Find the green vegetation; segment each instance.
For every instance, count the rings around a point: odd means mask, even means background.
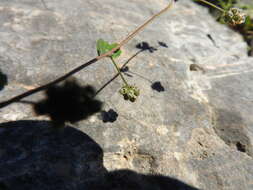
[[[138,97],[140,92],[138,88],[137,87],[133,85],[129,85],[124,77],[121,72],[119,66],[118,68],[116,61],[115,63],[115,58],[119,57],[121,55],[122,51],[119,49],[116,51],[112,53],[114,54],[109,55],[110,58],[118,73],[122,79],[124,83],[124,84],[120,90],[119,89],[120,94],[122,94],[125,100],[129,100],[132,102],[134,102],[137,98]],[[98,55],[101,55],[106,53],[110,51],[118,45],[117,43],[110,44],[107,42],[101,39],[100,38],[97,42],[97,49]]]
[[[207,4],[212,14],[215,16],[217,15],[217,10],[224,11],[224,12],[219,15],[217,19],[220,23],[227,24],[234,30],[240,33],[244,38],[248,45],[249,55],[253,56],[253,25],[253,5],[250,5],[244,4],[239,0],[195,0],[198,2],[202,2],[201,4],[206,6]]]

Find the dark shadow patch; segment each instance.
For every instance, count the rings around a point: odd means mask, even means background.
[[[222,109],[218,109],[215,113],[215,116],[213,120],[214,128],[217,135],[228,145],[232,147],[237,149],[238,151],[247,153],[249,156],[253,156],[252,144],[251,146],[250,140],[245,129],[245,125],[241,116],[240,113],[233,112],[226,110]]]
[[[190,64],[189,69],[191,71],[201,71],[203,74],[206,73],[205,69],[201,66],[197,64]]]
[[[236,145],[237,150],[241,152],[246,152],[246,146],[241,143],[242,142],[237,142]]]
[[[93,139],[83,132],[72,127],[67,127],[58,129],[50,127],[51,122],[47,121],[41,121],[24,120],[20,121],[10,122],[0,124],[0,148],[1,152],[0,157],[0,183],[1,187],[11,190],[59,190],[79,190],[81,189],[94,190],[166,190],[170,189],[177,190],[198,190],[176,179],[160,175],[148,175],[140,174],[130,170],[119,170],[108,172],[103,165],[103,150]]]
[[[64,122],[69,122],[73,123],[85,119],[95,113],[99,112],[102,107],[102,102],[98,100],[94,99],[95,94],[95,89],[91,86],[81,86],[74,80],[68,80],[61,85],[53,86],[48,88],[45,93],[47,98],[39,102],[34,104],[34,109],[37,115],[48,115],[51,119],[55,127],[59,127],[64,126]]]
[[[111,123],[115,122],[116,121],[118,117],[118,113],[113,110],[114,109],[110,109],[106,112],[107,111],[102,111],[101,114],[101,118],[104,123],[110,122]]]
[[[158,45],[165,48],[168,48],[167,44],[164,42],[158,41]]]
[[[7,86],[8,80],[7,79],[7,75],[5,75],[5,74],[1,72],[1,69],[0,72],[0,90],[2,90],[3,89],[6,84]]]
[[[138,43],[136,46],[136,48],[141,50],[144,51],[148,50],[150,53],[154,53],[152,52],[157,51],[157,48],[150,46],[149,43],[145,42],[140,42],[142,43]]]
[[[129,170],[116,170],[118,171],[114,171],[107,173],[104,178],[100,180],[98,184],[93,186],[94,185],[88,186],[90,187],[86,189],[99,190],[197,190],[197,189],[182,182],[178,180],[168,177],[160,175],[149,175],[139,174],[133,171]]]
[[[157,82],[154,82],[151,86],[152,89],[158,91],[156,92],[161,92],[165,91],[165,89],[162,85],[160,81],[155,81]]]
[[[0,157],[0,181],[6,189],[15,190],[34,190],[32,189],[43,190],[47,189],[50,190],[57,189],[61,190],[78,189],[76,188],[81,182],[88,182],[92,179],[96,179],[98,176],[103,175],[107,172],[103,165],[103,150],[93,139],[83,132],[72,127],[68,127],[57,129],[51,127],[51,122],[47,121],[43,121],[21,120],[22,121],[9,122],[0,124],[0,148],[1,152]]]
[[[1,183],[0,184],[0,190],[8,190],[8,189],[5,184]]]

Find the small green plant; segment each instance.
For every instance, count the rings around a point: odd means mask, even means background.
[[[216,17],[218,12],[213,10],[217,10],[221,12],[221,13],[217,19],[220,23],[227,24],[234,30],[240,33],[241,34],[248,45],[248,54],[249,56],[253,56],[253,45],[252,47],[253,41],[253,5],[249,5],[244,3],[239,0],[196,0],[197,2],[201,2],[205,4],[205,5],[209,5],[211,13]],[[239,7],[237,8],[234,7]]]
[[[221,7],[218,6],[205,0],[196,0],[198,1],[206,4],[210,6],[215,9],[219,10],[221,13],[221,14],[218,20],[227,24],[231,26],[234,26],[239,25],[245,22],[246,15],[243,13],[241,9],[233,7],[234,0],[230,0],[226,1],[218,0],[218,3]]]
[[[34,89],[30,90],[26,92],[16,96],[8,100],[1,102],[0,103],[0,108],[2,108],[9,105],[13,103],[21,100],[24,98],[41,91],[46,90],[54,85],[59,83],[67,79],[76,73],[80,71],[90,65],[106,57],[110,57],[113,63],[116,67],[124,82],[125,83],[119,92],[123,95],[125,99],[132,101],[135,101],[138,95],[139,95],[139,91],[138,88],[132,85],[128,85],[126,81],[123,78],[118,67],[114,60],[114,58],[118,57],[121,53],[120,48],[130,41],[133,38],[148,25],[154,20],[161,15],[166,12],[171,8],[174,3],[174,0],[171,0],[169,4],[166,7],[156,14],[155,14],[131,33],[127,36],[120,42],[119,43],[109,44],[110,43],[103,41],[105,40],[98,40],[97,45],[98,56],[75,68],[64,75],[58,78],[53,81]]]
[[[240,9],[236,8],[231,8],[227,11],[226,11],[223,17],[224,18],[224,22],[232,26],[243,24],[245,21],[246,16]]]
[[[112,54],[108,56],[111,60],[121,78],[124,83],[124,84],[120,90],[119,89],[120,94],[122,94],[125,100],[129,100],[132,102],[134,102],[137,98],[139,95],[139,90],[136,86],[132,85],[129,85],[128,83],[122,74],[115,60],[117,58],[121,55],[122,51],[119,49]],[[108,42],[101,39],[100,38],[97,42],[97,49],[98,55],[101,55],[110,51],[118,45],[117,43],[109,44]]]

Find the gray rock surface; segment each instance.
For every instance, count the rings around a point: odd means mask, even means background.
[[[241,7],[247,7],[247,10],[245,10],[248,15],[250,15],[251,19],[253,16],[253,1],[249,0],[241,0],[238,2],[238,6]]]
[[[130,169],[143,174],[160,174],[173,177],[192,185],[197,188],[208,190],[248,190],[253,189],[253,118],[253,74],[252,58],[247,57],[247,46],[240,35],[232,31],[225,26],[218,23],[208,14],[208,10],[187,0],[179,0],[171,11],[167,13],[157,20],[139,35],[122,48],[123,54],[117,61],[122,65],[139,50],[135,48],[136,44],[145,41],[158,50],[153,52],[143,51],[133,58],[128,64],[130,73],[133,77],[127,77],[129,83],[137,85],[141,91],[141,95],[135,103],[126,102],[118,92],[122,84],[120,77],[113,81],[98,95],[99,99],[105,102],[104,110],[112,109],[118,113],[117,121],[104,123],[99,114],[95,115],[84,121],[78,122],[74,126],[97,142],[104,152],[103,159],[103,164],[107,170],[124,169]],[[8,75],[9,85],[1,92],[0,101],[5,100],[20,93],[50,81],[86,61],[96,56],[96,40],[102,38],[111,42],[116,42],[123,38],[145,20],[164,7],[169,2],[164,0],[150,1],[141,0],[137,1],[93,0],[60,1],[50,0],[44,0],[45,4],[41,1],[25,0],[12,1],[0,0],[0,69]],[[109,60],[103,59],[75,75],[81,83],[93,85],[98,89],[115,75],[115,71]],[[45,120],[44,116],[36,117],[28,104],[13,104],[0,110],[0,121],[4,122],[20,120]],[[159,81],[166,91],[157,92],[151,88],[151,84],[158,81]],[[28,175],[30,165],[18,168],[17,176]],[[44,95],[40,93],[26,99],[33,101],[41,99]],[[79,145],[81,156],[86,153],[86,149]],[[12,167],[19,165],[18,159],[11,161]],[[8,148],[5,141],[1,138],[2,149]],[[159,46],[157,42],[165,42],[168,47]],[[28,149],[22,149],[20,154],[27,154]],[[192,64],[198,65],[193,69],[189,70]],[[76,155],[73,163],[80,158]],[[72,177],[79,176],[75,172]],[[14,177],[11,173],[6,176]],[[1,168],[7,167],[1,164]]]

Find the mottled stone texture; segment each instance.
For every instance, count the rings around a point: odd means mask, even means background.
[[[117,121],[110,114],[109,122],[104,122],[99,113],[86,120],[77,123],[73,126],[79,130],[71,128],[51,133],[49,128],[39,121],[45,117],[35,117],[29,105],[17,103],[0,110],[0,122],[21,120],[35,120],[31,124],[19,122],[14,123],[13,130],[7,128],[1,129],[0,148],[0,178],[8,187],[13,183],[24,185],[24,180],[30,181],[29,185],[42,186],[42,189],[50,189],[52,184],[58,184],[67,189],[74,189],[89,184],[85,180],[97,180],[104,173],[108,174],[104,167],[108,170],[129,169],[144,174],[159,174],[174,177],[197,188],[208,190],[253,190],[253,116],[253,74],[252,58],[247,57],[247,46],[240,35],[218,23],[208,14],[208,10],[195,4],[188,0],[179,0],[173,9],[154,22],[139,35],[122,48],[123,54],[116,60],[121,66],[139,51],[137,55],[129,61],[128,66],[124,74],[129,82],[139,87],[141,93],[136,103],[126,102],[118,92],[122,84],[120,77],[114,80],[98,94],[98,98],[105,102],[104,113],[112,109]],[[97,55],[95,47],[97,39],[102,38],[111,42],[117,42],[149,17],[167,5],[168,1],[162,0],[117,1],[113,0],[46,0],[42,1],[26,0],[0,0],[0,69],[8,75],[9,85],[1,92],[0,101],[5,100],[20,93],[50,81]],[[82,84],[90,84],[98,89],[115,75],[115,70],[108,59],[103,59],[75,75]],[[142,50],[137,44],[146,41],[152,48]],[[34,101],[41,99],[43,95],[39,93],[26,99]],[[94,147],[98,154],[89,154]],[[93,164],[89,164],[90,156],[95,159]],[[98,177],[94,177],[93,167],[97,171]],[[55,165],[51,163],[51,159],[55,159]]]

